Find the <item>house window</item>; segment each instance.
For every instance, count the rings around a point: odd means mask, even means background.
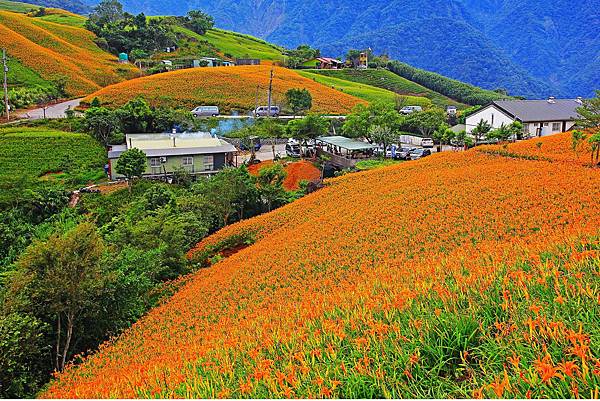
[[[161,165],[161,163],[160,158],[151,158],[150,161],[150,166],[153,167],[160,167]]]
[[[494,123],[494,115],[492,112],[491,117],[491,124],[493,127]]]
[[[209,156],[203,156],[203,165],[204,171],[213,171],[214,169],[214,157],[211,155],[207,155]]]
[[[193,157],[183,157],[182,161],[182,165],[185,166],[192,166],[193,164]]]
[[[553,132],[557,132],[561,130],[561,126],[560,122],[554,122],[556,123],[552,123],[552,130]]]

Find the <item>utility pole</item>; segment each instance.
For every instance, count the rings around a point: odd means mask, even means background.
[[[6,49],[3,49],[2,55],[3,67],[3,78],[4,100],[7,120],[8,122],[10,119],[9,101],[8,96],[8,86],[7,77],[8,69],[6,55]]]
[[[273,67],[270,72],[270,77],[268,95],[268,117],[271,117],[271,112],[272,94],[272,85],[274,73]]]
[[[259,106],[258,107],[259,95],[259,91],[260,85],[257,84],[255,100],[255,108],[253,113],[254,115],[254,119],[256,119],[257,115],[257,110]]]

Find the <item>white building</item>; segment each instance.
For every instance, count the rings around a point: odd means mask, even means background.
[[[552,97],[547,100],[501,100],[495,101],[466,118],[466,130],[469,134],[481,120],[487,121],[494,129],[499,128],[502,124],[508,125],[516,121],[522,122],[524,129],[524,137],[544,136],[567,131],[573,127],[578,116],[576,109],[582,105],[582,99],[556,99]]]

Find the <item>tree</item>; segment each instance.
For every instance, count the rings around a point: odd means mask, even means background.
[[[505,142],[512,138],[515,139],[523,132],[523,127],[522,123],[516,121],[508,125],[503,124],[497,129],[489,131],[486,135],[488,139],[494,139],[500,142]]]
[[[595,98],[583,100],[582,106],[577,108],[577,113],[579,114],[580,118],[576,120],[576,124],[581,127],[591,129],[593,130],[600,129],[600,90],[596,90],[596,94]]]
[[[592,165],[597,164],[595,165],[600,165],[600,132],[597,132],[591,136],[588,140],[589,143],[591,148],[591,161]]]
[[[438,151],[442,151],[444,144],[448,144],[456,138],[455,132],[451,130],[447,124],[443,123],[434,131],[432,135],[433,139],[439,143],[438,147]]]
[[[257,178],[257,185],[259,192],[267,207],[267,211],[270,212],[273,208],[274,204],[285,199],[285,190],[282,186],[287,174],[282,164],[276,163],[271,166],[262,167]]]
[[[479,142],[489,133],[492,128],[490,124],[486,121],[482,119],[481,119],[479,123],[476,126],[471,132],[475,139],[475,145]]]
[[[293,120],[288,123],[286,127],[286,132],[289,137],[304,141],[305,145],[308,140],[313,140],[328,133],[330,124],[328,120],[317,114],[310,113],[304,118],[297,120]]]
[[[423,137],[430,138],[433,132],[442,124],[446,122],[446,115],[444,111],[436,108],[412,113],[407,116],[404,123],[413,129],[419,132]]]
[[[294,116],[302,111],[306,111],[312,109],[312,97],[310,93],[307,89],[297,89],[291,88],[286,93],[286,99],[287,103],[293,112]]]
[[[586,136],[582,131],[578,130],[574,130],[572,133],[572,138],[571,147],[577,157],[578,157],[580,148],[582,143],[586,138]]]
[[[346,136],[353,138],[365,138],[371,143],[375,142],[371,137],[371,132],[374,127],[384,128],[394,134],[398,131],[402,118],[397,112],[392,105],[382,102],[375,102],[367,106],[359,105],[354,108],[352,113],[348,115],[342,129]]]
[[[103,268],[101,262],[105,249],[102,239],[97,233],[93,223],[83,223],[64,235],[53,235],[45,242],[39,242],[30,247],[17,263],[17,272],[9,283],[10,289],[15,297],[27,297],[32,312],[51,316],[56,329],[54,333],[54,367],[58,372],[63,370],[71,354],[71,347],[86,328],[78,324],[87,317],[92,317],[100,312],[98,300],[102,297],[111,278]]]
[[[271,146],[274,160],[276,157],[276,140],[282,138],[285,134],[285,128],[281,125],[274,119],[267,118],[261,121],[257,127],[257,133],[259,137],[270,140],[271,142]]]
[[[120,132],[121,127],[120,122],[116,115],[113,111],[103,107],[93,107],[85,111],[83,125],[85,131],[105,146],[107,146],[115,135]]]
[[[137,96],[137,97],[129,101],[124,105],[116,110],[115,112],[125,133],[147,133],[152,126],[153,113],[147,101],[142,96]]]
[[[187,17],[186,25],[189,29],[198,34],[203,35],[209,30],[214,27],[214,21],[213,17],[201,11],[197,10],[192,10],[188,12]]]
[[[397,136],[393,130],[388,126],[375,125],[370,128],[369,132],[369,136],[373,143],[381,144],[383,147],[383,156],[385,159],[388,146],[396,140]]]
[[[85,23],[85,28],[99,35],[103,26],[115,24],[124,19],[125,15],[121,3],[117,0],[103,0],[93,9]]]
[[[144,152],[136,148],[132,148],[127,150],[121,154],[116,164],[116,172],[126,177],[128,181],[128,188],[130,194],[132,187],[134,177],[140,177],[146,169],[147,159]]]
[[[244,214],[244,210],[247,204],[251,203],[252,199],[256,198],[256,190],[255,179],[250,175],[245,167],[240,168],[225,168],[213,177],[201,181],[194,187],[194,191],[201,194],[206,197],[213,210],[220,216],[220,227],[226,226],[230,223],[231,217],[237,214],[241,219]]]

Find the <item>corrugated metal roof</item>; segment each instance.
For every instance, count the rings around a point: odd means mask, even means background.
[[[177,156],[194,155],[211,154],[235,152],[237,149],[232,145],[227,143],[221,146],[194,148],[180,148],[158,149],[153,150],[151,149],[145,149],[141,150],[146,154],[147,157],[158,157]],[[116,151],[108,151],[108,159],[117,159],[125,150],[118,150]]]
[[[364,150],[373,149],[374,145],[364,142],[341,136],[327,136],[317,138],[317,140],[327,144],[337,146],[344,149],[351,150]]]
[[[581,106],[578,100],[574,99],[557,99],[552,102],[545,100],[499,100],[492,102],[498,107],[514,117],[524,122],[559,121],[568,121],[578,118],[577,108]]]

